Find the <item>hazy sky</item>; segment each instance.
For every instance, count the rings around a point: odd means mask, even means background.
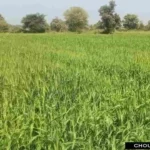
[[[0,13],[4,16],[8,23],[15,24],[20,24],[21,18],[27,14],[32,13],[40,12],[48,16],[46,18],[49,23],[54,17],[58,16],[57,17],[63,18],[63,12],[67,9],[72,6],[79,6],[85,9],[89,14],[89,23],[94,23],[98,21],[100,17],[99,18],[98,10],[102,5],[107,4],[108,4],[109,0],[0,0]],[[149,9],[150,4],[150,0],[116,0],[117,7],[116,8],[117,13],[119,13],[121,17],[128,13],[134,13],[138,15],[140,19],[146,22],[150,19],[150,7]]]

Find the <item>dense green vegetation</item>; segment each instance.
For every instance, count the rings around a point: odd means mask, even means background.
[[[150,33],[133,33],[125,34],[119,33],[111,36],[105,35],[81,34],[35,34],[0,34],[0,126],[0,149],[5,150],[90,150],[119,150],[124,149],[124,142],[129,141],[148,141],[150,132],[150,112],[149,108],[150,100],[150,45],[149,41],[150,37]]]
[[[112,33],[116,30],[114,29],[119,29],[121,26],[121,20],[120,16],[116,13],[115,14],[115,9],[116,5],[115,1],[111,1],[110,0],[109,5],[105,5],[100,7],[99,11],[101,18],[102,21],[98,22],[100,23],[100,26],[96,26],[101,28],[102,26],[104,30],[103,33]]]

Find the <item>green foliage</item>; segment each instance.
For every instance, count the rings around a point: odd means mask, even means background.
[[[150,30],[150,20],[149,20],[145,28],[146,30]]]
[[[145,30],[145,26],[143,22],[141,20],[138,25],[138,29],[141,30]]]
[[[100,6],[102,7],[99,9],[100,16],[101,15],[102,16],[106,14],[111,14],[111,15],[115,12],[115,8],[116,6],[115,1],[111,1],[110,0],[109,5]]]
[[[150,113],[149,109],[150,101],[150,41],[150,32],[140,33],[133,32],[133,33],[114,34],[112,40],[112,36],[87,34],[80,35],[67,33],[63,34],[25,34],[0,34],[0,92],[0,149],[3,150],[123,150],[125,141],[148,141],[150,133]]]
[[[115,24],[115,29],[120,29],[121,25],[121,20],[120,16],[116,13],[114,14]]]
[[[45,28],[45,32],[47,32],[47,33],[51,31],[50,25],[47,23],[46,24]]]
[[[138,28],[139,20],[137,15],[133,14],[126,14],[128,15],[124,16],[123,25],[125,28],[130,29],[137,29]]]
[[[82,8],[78,7],[71,7],[71,8],[66,11],[65,11],[64,15],[66,22],[66,23],[68,26],[68,30],[71,31],[80,31],[86,27],[88,22],[88,15],[86,11]]]
[[[50,25],[52,31],[60,32],[65,31],[67,30],[67,26],[64,21],[56,17],[56,18],[53,19]]]
[[[18,25],[9,25],[9,32],[12,33],[21,33],[22,31],[22,26]]]
[[[103,22],[102,21],[98,21],[94,26],[95,29],[104,29]]]
[[[3,32],[8,32],[8,30],[9,28],[7,23],[2,15],[0,13],[0,30],[1,34]]]
[[[102,25],[104,29],[104,33],[113,33],[115,30],[116,29],[120,28],[121,24],[121,20],[119,15],[115,13],[115,8],[116,6],[115,1],[110,1],[109,5],[105,5],[100,8],[99,11],[101,17],[102,23],[104,25]]]
[[[42,33],[46,31],[47,24],[45,19],[45,15],[37,13],[38,14],[31,14],[27,15],[22,19],[23,27],[23,31],[29,33]]]

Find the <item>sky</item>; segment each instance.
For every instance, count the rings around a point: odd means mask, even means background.
[[[20,24],[22,17],[23,17],[27,14],[34,13],[38,13],[36,12],[42,13],[46,15],[46,19],[50,24],[50,22],[53,18],[58,17],[63,19],[63,15],[64,11],[68,9],[69,7],[78,6],[83,8],[88,12],[89,16],[89,24],[91,24],[95,23],[100,19],[99,15],[98,10],[101,6],[109,3],[109,0],[0,0],[0,14],[2,14],[8,23],[13,24]],[[120,14],[120,15],[122,19],[124,15],[128,13],[137,14],[141,21],[142,19],[145,24],[149,19],[150,21],[150,10],[149,8],[150,4],[150,0],[116,0],[117,7],[116,8],[116,12]]]

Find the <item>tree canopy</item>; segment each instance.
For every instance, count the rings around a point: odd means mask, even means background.
[[[10,32],[17,33],[21,32],[30,33],[40,33],[52,31],[60,32],[63,31],[69,31],[81,33],[83,29],[88,30],[97,30],[100,34],[101,30],[98,29],[102,29],[104,31],[101,33],[114,33],[117,29],[121,28],[127,30],[133,29],[144,30],[150,30],[150,22],[146,25],[141,21],[139,21],[139,19],[137,15],[133,14],[129,14],[125,15],[123,20],[121,21],[120,15],[116,13],[115,9],[117,5],[116,6],[115,0],[110,0],[109,4],[108,4],[101,6],[99,10],[98,10],[100,18],[97,23],[90,25],[88,23],[88,13],[83,8],[79,7],[71,7],[63,13],[65,21],[62,20],[57,17],[52,20],[50,24],[46,22],[44,14],[37,13],[33,14],[29,14],[24,17],[23,17],[21,21],[22,25],[12,25],[8,24],[2,15],[0,13],[0,32]]]
[[[147,29],[145,30],[150,30],[150,20],[149,20],[145,28]]]
[[[22,20],[23,26],[23,30],[24,32],[35,33],[41,33],[45,32],[47,28],[47,24],[45,19],[45,15],[37,13],[35,14],[30,14],[25,16]]]
[[[99,29],[104,29],[104,27],[102,21],[98,21],[95,25],[94,23],[94,28]]]
[[[139,20],[137,15],[133,14],[128,14],[124,16],[123,25],[125,28],[130,29],[137,29],[138,28]]]
[[[63,31],[67,30],[67,27],[64,21],[56,17],[56,18],[53,19],[50,25],[52,31],[60,32]]]
[[[65,11],[64,15],[66,22],[66,23],[68,26],[69,31],[76,31],[81,30],[85,28],[88,22],[88,14],[83,8],[79,7],[71,7],[71,8],[66,11]]]
[[[0,13],[0,32],[7,32],[9,28],[7,23],[2,15]]]
[[[116,5],[115,1],[111,1],[110,0],[109,5],[105,5],[101,7],[100,6],[99,13],[101,17],[101,20],[104,28],[104,32],[107,33],[112,33],[116,30],[115,29],[120,27],[121,25],[121,21],[120,17],[116,12],[115,14],[115,9]]]

